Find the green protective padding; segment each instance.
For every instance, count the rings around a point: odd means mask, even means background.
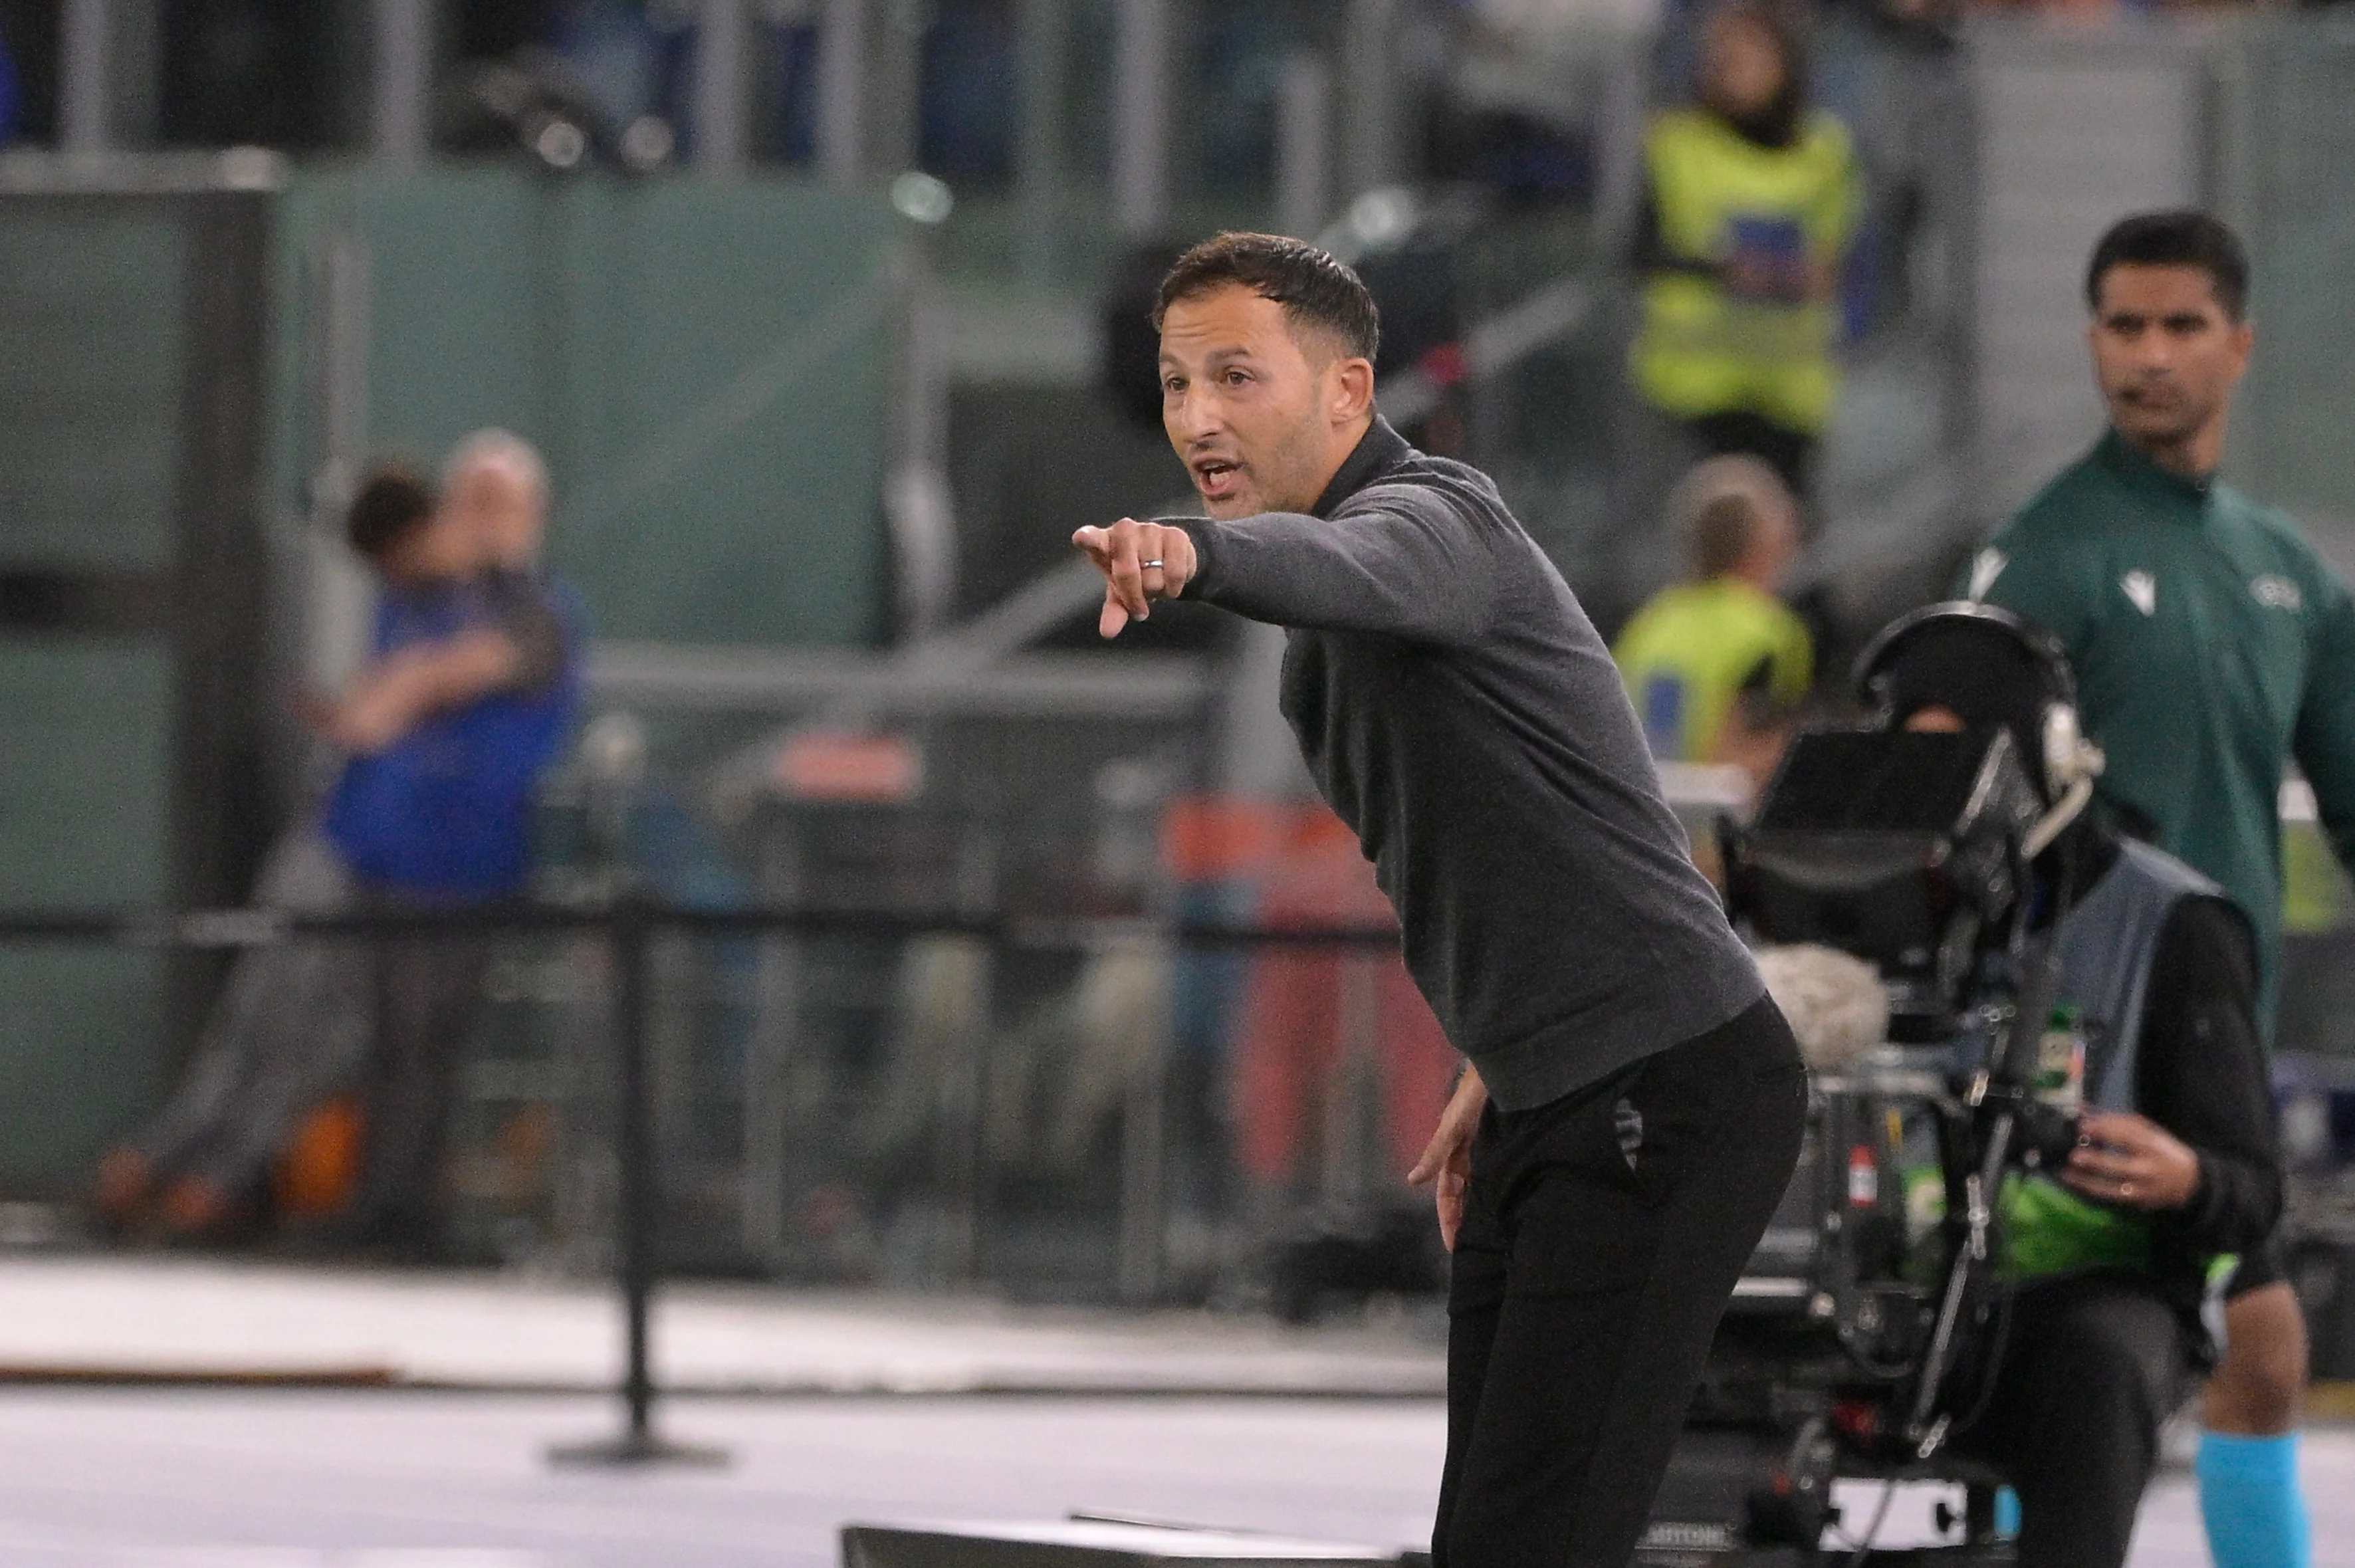
[[[159,644],[0,641],[0,906],[155,905],[165,893],[171,680],[168,656]],[[124,1133],[152,1104],[161,1023],[163,961],[157,955],[69,946],[32,946],[0,952],[0,1189],[53,1189],[79,1179],[105,1142]]]
[[[171,215],[93,205],[13,208],[0,233],[0,565],[45,572],[158,572],[170,563],[175,528],[184,347],[182,315],[186,249],[183,230]]]
[[[2011,1175],[2004,1180],[2000,1200],[2004,1226],[2001,1267],[2007,1279],[2020,1281],[2095,1268],[2115,1268],[2147,1272],[2151,1265],[2152,1247],[2149,1221],[2143,1216],[2094,1204],[2051,1180],[2040,1177]]]
[[[543,178],[523,170],[480,166],[399,178],[353,173],[302,176],[289,193],[280,230],[279,464],[285,506],[300,511],[323,436],[315,412],[321,257],[338,234],[357,239],[366,256],[368,305],[368,446],[432,466],[469,431],[496,424],[540,445],[557,481],[550,560],[585,595],[596,635],[613,639],[781,645],[856,645],[878,639],[886,595],[882,487],[894,338],[896,220],[883,197],[766,178],[719,187],[690,179]]]

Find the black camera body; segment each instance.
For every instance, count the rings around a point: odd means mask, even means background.
[[[2012,1136],[2019,1166],[2030,1171],[2056,1172],[2066,1164],[2080,1142],[2082,1116],[2030,1099],[2018,1107],[2018,1120]]]
[[[1727,829],[1722,848],[1730,912],[1765,943],[1822,944],[1861,957],[1878,968],[1890,992],[1892,1041],[1921,1044],[1948,1039],[1960,1028],[1984,945],[2021,894],[2019,845],[2045,809],[2006,731],[1999,728],[1955,733],[1818,730],[1796,736],[1749,829]]]
[[[1923,1474],[1973,1392],[2002,1293],[1990,1264],[1993,1194],[2004,1170],[2057,1168],[2076,1146],[2075,1116],[2035,1099],[2020,1020],[2049,1010],[2024,944],[2030,834],[2048,810],[2005,729],[1949,733],[1826,729],[1797,735],[1748,827],[1719,827],[1730,914],[1761,944],[1827,946],[1864,961],[1880,976],[1891,1007],[1886,1048],[1813,1075],[1809,1133],[1795,1179],[1731,1305],[1657,1517],[1687,1531],[1712,1520],[1742,1545],[1713,1563],[1774,1562],[1774,1552],[1816,1551],[1836,1478]],[[1958,1565],[2007,1561],[1990,1514],[1996,1477],[1949,1465],[1971,1490],[1964,1542],[1924,1558]],[[1664,1549],[1636,1562],[1667,1563]]]

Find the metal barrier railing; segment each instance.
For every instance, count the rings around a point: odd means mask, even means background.
[[[612,1136],[619,1191],[614,1220],[616,1281],[623,1309],[623,1427],[611,1440],[550,1449],[558,1463],[719,1462],[717,1451],[666,1441],[656,1429],[654,1412],[659,1392],[652,1370],[651,1307],[659,1281],[657,1163],[651,1093],[649,947],[657,935],[751,936],[964,937],[1001,949],[1082,952],[1147,937],[1175,949],[1396,951],[1400,933],[1388,925],[1268,926],[1256,924],[783,908],[694,909],[628,895],[589,904],[512,902],[465,909],[378,909],[362,912],[300,913],[261,908],[173,912],[89,910],[0,911],[0,949],[63,944],[197,951],[238,951],[309,938],[601,933],[610,962],[608,1045],[617,1071],[618,1105]]]

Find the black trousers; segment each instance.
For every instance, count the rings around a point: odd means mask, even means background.
[[[479,1012],[487,953],[479,936],[416,934],[383,938],[375,950],[376,1030],[364,1088],[368,1118],[364,1159],[348,1223],[360,1240],[431,1245],[438,1237],[442,1211],[442,1165],[461,1053]]]
[[[1640,1537],[1729,1296],[1787,1186],[1802,1143],[1807,1101],[1805,1071],[1787,1025],[1764,999],[1725,1025],[1656,1054],[1598,1083],[1532,1111],[1486,1114],[1473,1148],[1465,1215],[1452,1264],[1447,1455],[1432,1549],[1435,1568],[1624,1568]]]
[[[2200,1341],[2184,1314],[2145,1281],[2102,1274],[2033,1285],[2019,1292],[1986,1414],[1957,1436],[1956,1450],[1991,1462],[2009,1477],[2021,1501],[2019,1568],[2116,1568],[2126,1561],[2141,1497],[2158,1461],[2161,1424],[2190,1390]]]

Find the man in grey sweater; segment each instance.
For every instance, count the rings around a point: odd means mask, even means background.
[[[1264,235],[1224,235],[1187,253],[1163,282],[1158,308],[1165,423],[1209,518],[1120,522],[1073,536],[1108,580],[1100,630],[1111,637],[1160,600],[1190,597],[1289,629],[1281,703],[1324,796],[1356,833],[1401,921],[1408,968],[1469,1065],[1412,1179],[1435,1183],[1440,1227],[1452,1250],[1449,1445],[1433,1552],[1441,1568],[1622,1568],[1637,1541],[1725,1302],[1790,1178],[1805,1118],[1805,1073],[1788,1030],[1686,848],[1606,649],[1560,575],[1476,469],[1414,452],[1376,413],[1371,364],[1379,325],[1373,302],[1352,271],[1311,245]]]

